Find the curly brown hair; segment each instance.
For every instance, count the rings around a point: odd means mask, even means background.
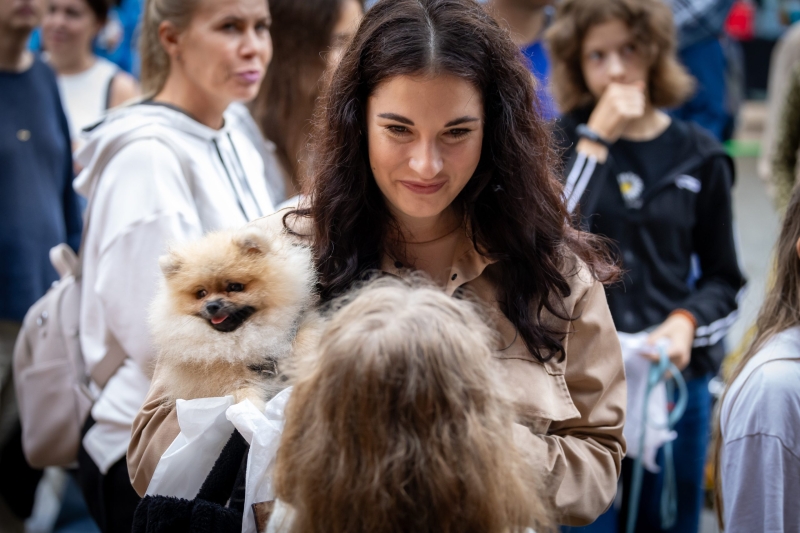
[[[345,53],[319,105],[311,159],[310,207],[289,214],[312,218],[313,246],[323,301],[343,294],[369,271],[378,269],[387,235],[398,230],[370,169],[367,145],[366,108],[368,98],[380,84],[396,76],[451,74],[471,83],[482,95],[485,120],[483,142],[478,168],[454,202],[471,228],[475,248],[496,261],[497,298],[506,316],[515,325],[530,352],[541,361],[565,355],[563,341],[567,331],[542,317],[544,310],[566,321],[572,320],[563,307],[563,300],[571,293],[568,277],[576,255],[602,282],[614,279],[618,272],[599,237],[574,229],[562,200],[562,187],[559,181],[560,159],[553,149],[549,127],[539,114],[532,78],[509,35],[475,0],[382,0],[369,10]]]
[[[591,27],[611,20],[620,20],[628,26],[649,61],[648,93],[650,101],[656,107],[674,108],[686,101],[694,90],[695,81],[678,61],[676,54],[676,37],[672,13],[667,3],[661,0],[565,0],[559,4],[553,23],[545,34],[552,62],[551,86],[560,111],[566,113],[593,105],[595,100],[584,79],[581,63],[582,49],[584,38]]]
[[[529,526],[543,533],[552,524],[538,491],[533,472],[513,443],[513,406],[505,394],[493,354],[493,331],[482,321],[478,305],[449,297],[437,288],[386,277],[368,284],[336,312],[323,333],[318,353],[297,366],[294,388],[286,408],[286,419],[274,471],[277,496],[296,511],[287,530],[293,533],[480,533],[521,533]]]

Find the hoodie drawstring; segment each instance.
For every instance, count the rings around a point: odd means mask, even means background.
[[[245,171],[237,150],[231,136],[230,132],[226,132],[227,136],[238,165],[237,176],[240,182],[244,184],[257,210],[259,218],[264,215],[250,185]]]
[[[221,152],[219,145],[216,139],[211,139],[219,159],[222,165],[235,196],[238,206],[244,217],[247,221],[251,220],[245,208],[242,200]],[[251,196],[253,203],[258,211],[259,217],[262,216],[260,208],[257,201],[254,196],[248,184],[247,188]],[[239,179],[241,184],[241,179],[237,172],[237,179]],[[238,158],[238,153],[236,157]]]

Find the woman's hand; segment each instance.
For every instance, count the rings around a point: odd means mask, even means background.
[[[692,345],[695,337],[695,326],[691,319],[682,314],[672,314],[648,337],[647,344],[653,346],[652,352],[643,352],[643,355],[657,362],[659,358],[658,351],[654,348],[661,342],[667,341],[667,353],[671,361],[678,369],[682,370],[687,367],[690,361]]]

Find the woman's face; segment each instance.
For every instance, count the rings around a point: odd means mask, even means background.
[[[630,84],[641,81],[647,86],[649,69],[649,65],[640,46],[636,41],[629,27],[623,22],[618,19],[614,19],[592,26],[587,32],[582,44],[581,57],[581,67],[588,89],[596,99],[600,98],[608,85],[612,83]]]
[[[48,0],[47,8],[42,23],[42,37],[45,49],[51,54],[56,56],[78,52],[84,53],[90,51],[92,41],[102,27],[100,22],[85,0]]]
[[[363,10],[361,2],[357,0],[342,0],[338,19],[332,31],[330,47],[326,58],[328,64],[328,68],[335,68],[338,64],[344,51],[346,45],[351,39],[357,29],[360,22],[363,17]]]
[[[397,76],[381,83],[369,98],[367,104],[367,130],[369,162],[376,181],[392,213],[400,219],[434,219],[446,210],[471,178],[480,160],[484,120],[482,97],[474,86],[461,78],[446,74],[432,77]]]
[[[272,46],[269,28],[271,22],[266,0],[201,0],[187,27],[173,36],[172,40],[167,36],[167,50],[173,63],[177,65],[196,91],[203,93],[203,97],[227,103],[234,101],[249,101],[256,96],[267,66],[272,56]]]

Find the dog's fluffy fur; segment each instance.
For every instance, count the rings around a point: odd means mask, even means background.
[[[152,336],[158,352],[154,381],[167,394],[166,401],[233,395],[238,402],[246,398],[261,405],[287,385],[280,367],[290,354],[304,315],[313,302],[315,279],[310,249],[291,243],[285,235],[263,224],[252,224],[240,230],[211,233],[199,240],[173,249],[159,261],[165,279],[151,307],[150,322]]]

